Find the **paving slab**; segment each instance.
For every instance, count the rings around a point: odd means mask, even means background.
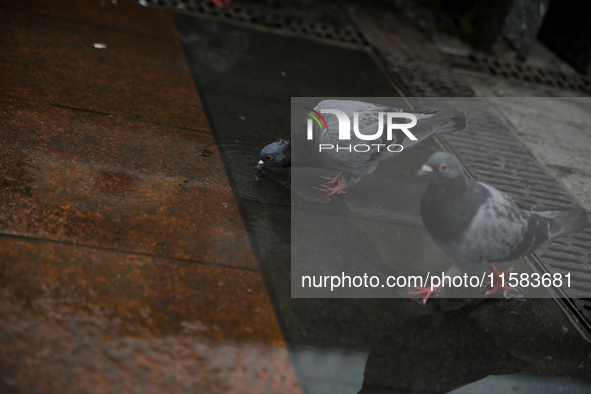
[[[178,41],[171,15],[168,11],[145,7],[138,7],[138,2],[131,0],[88,0],[55,2],[51,0],[4,0],[0,7],[7,9],[26,12],[35,15],[79,23],[87,26],[91,26],[148,37],[159,40],[164,40],[174,42]]]
[[[225,392],[296,393],[301,391],[282,333],[257,262],[198,93],[173,28],[171,13],[126,2],[121,7],[103,2],[63,2],[56,6],[42,0],[0,4],[3,77],[0,116],[3,137],[0,143],[0,329],[0,392]],[[106,49],[94,48],[94,43],[106,43]]]
[[[185,82],[186,103],[177,122],[167,108],[158,116],[154,91],[141,88],[144,81],[126,75],[120,79],[150,98],[143,110],[113,106],[98,110],[82,99],[78,106],[60,103],[66,93],[41,94],[41,100],[30,98],[36,89],[15,84],[3,98],[8,114],[0,113],[12,137],[0,146],[0,164],[13,173],[2,180],[2,218],[0,291],[0,340],[11,344],[1,350],[3,391],[238,392],[376,393],[381,391],[474,392],[587,392],[591,378],[591,347],[581,327],[551,299],[501,300],[441,299],[425,307],[414,299],[291,299],[291,199],[285,172],[256,172],[254,168],[261,146],[290,134],[289,107],[291,96],[353,97],[397,96],[397,92],[370,51],[178,14],[175,19],[189,64],[177,80],[160,81],[169,88]],[[386,60],[409,79],[410,92],[468,91],[456,74],[439,68],[437,53],[424,44],[417,58],[409,46],[401,64],[395,55]],[[421,233],[417,210],[409,200],[398,217],[412,232],[395,223],[394,228],[406,235],[402,256],[432,265],[445,263],[435,254],[423,259],[414,252],[437,251],[412,242],[413,234]],[[432,141],[409,160],[398,162],[404,176],[416,170],[414,163],[440,147]],[[357,212],[342,221],[375,234],[384,229]],[[84,24],[81,14],[51,15],[51,29],[62,23]],[[380,27],[370,31],[374,38],[398,16],[373,14]],[[489,137],[482,135],[479,141],[451,139],[457,146],[476,145],[478,157]],[[386,261],[388,245],[381,245],[368,255]],[[383,54],[406,43],[401,39],[379,46]],[[23,12],[9,11],[16,20],[43,18]],[[49,216],[38,222],[25,214],[27,209]],[[375,196],[379,206],[407,197],[404,192],[389,201]],[[377,187],[375,179],[367,177],[357,187]],[[119,30],[89,19],[93,29]],[[148,37],[125,29],[135,43]],[[154,112],[153,118],[131,116],[144,110]],[[190,67],[201,97],[186,76]],[[481,176],[484,158],[471,167]],[[107,92],[110,88],[104,78],[96,89]],[[61,69],[50,68],[49,76],[60,78]],[[411,26],[401,22],[394,37]],[[372,16],[360,15],[358,21],[372,22]],[[359,237],[349,241],[351,247],[365,240]],[[204,227],[192,232],[192,220]],[[421,188],[420,181],[411,188],[413,195]],[[33,37],[40,32],[24,24]],[[421,78],[433,71],[437,79]],[[176,46],[166,38],[158,43]],[[109,60],[109,66],[128,63]],[[7,31],[17,34],[14,22]],[[378,169],[387,176],[390,166]],[[28,130],[25,138],[16,130]],[[302,203],[301,210],[314,208]]]
[[[212,134],[142,122],[15,99],[0,98],[0,114],[3,124],[3,186],[1,194],[3,219],[0,228],[5,233],[195,261],[257,269],[253,256],[244,255],[243,250],[249,250],[249,241],[238,215],[238,211]]]
[[[3,299],[8,305],[17,306],[31,314],[58,325],[79,322],[79,334],[93,334],[95,330],[110,338],[134,337],[141,338],[179,335],[183,337],[203,337],[220,341],[250,342],[271,345],[281,345],[282,337],[274,315],[273,309],[264,287],[260,273],[179,261],[164,258],[144,256],[109,250],[2,235],[0,239],[1,283]]]
[[[0,19],[0,40],[4,49],[0,62],[3,71],[2,94],[25,99],[156,123],[165,124],[199,130],[207,130],[206,120],[198,116],[201,106],[182,52],[174,43],[63,20],[3,9]],[[106,48],[96,48],[94,44],[104,44]],[[186,99],[195,96],[194,100]]]

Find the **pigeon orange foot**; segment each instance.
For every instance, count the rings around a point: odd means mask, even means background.
[[[513,268],[503,271],[497,271],[493,264],[492,268],[493,276],[492,282],[488,282],[486,286],[492,286],[493,288],[487,291],[484,295],[491,295],[496,293],[503,284],[503,294],[506,299],[507,295],[507,284],[509,277],[509,275]]]
[[[345,179],[340,172],[335,178],[321,177],[323,179],[328,180],[328,182],[323,183],[321,188],[313,187],[315,189],[327,192],[327,196],[335,194],[347,194],[343,191],[347,186],[345,183]],[[327,185],[331,185],[336,183],[336,186],[330,187]]]
[[[439,288],[442,286],[426,287],[421,287],[415,286],[416,291],[409,291],[408,294],[411,295],[425,295],[425,296],[423,300],[423,304],[426,304],[432,294],[440,293],[439,292]]]
[[[341,171],[335,178],[323,177],[319,177],[322,179],[324,179],[330,181],[323,184],[324,185],[335,184],[339,185],[345,182],[345,180],[343,176]]]

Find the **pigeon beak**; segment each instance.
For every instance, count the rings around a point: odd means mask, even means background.
[[[262,160],[260,160],[255,168],[258,170],[261,170],[262,169],[264,164]]]
[[[433,172],[433,169],[429,166],[426,164],[422,166],[421,170],[418,171],[417,175],[419,176],[423,176]]]

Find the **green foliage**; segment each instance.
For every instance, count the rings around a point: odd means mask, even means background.
[[[451,22],[446,26],[442,26],[439,30],[444,33],[457,37],[463,41],[474,47],[476,47],[478,43],[475,35],[476,29],[474,21],[475,21],[476,11],[476,5],[469,12],[463,15],[456,12],[449,12],[448,15],[451,19]]]

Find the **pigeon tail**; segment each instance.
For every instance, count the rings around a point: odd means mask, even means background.
[[[444,118],[448,117],[447,123],[440,127],[433,135],[439,135],[449,133],[449,132],[460,131],[467,127],[467,117],[466,112],[461,111],[457,111],[452,108],[447,108],[435,114],[432,118],[436,119],[440,118]]]
[[[588,218],[586,212],[581,208],[575,208],[570,210],[562,212],[557,216],[550,220],[555,223],[560,227],[555,230],[551,230],[550,240],[572,233],[576,232],[582,229],[588,225]]]
[[[411,140],[407,137],[404,138],[402,144],[405,149],[410,149],[432,135],[438,135],[463,130],[467,125],[467,118],[465,112],[457,111],[452,108],[448,108],[438,112],[429,118],[421,119],[416,126],[411,129],[413,134],[418,140]]]

